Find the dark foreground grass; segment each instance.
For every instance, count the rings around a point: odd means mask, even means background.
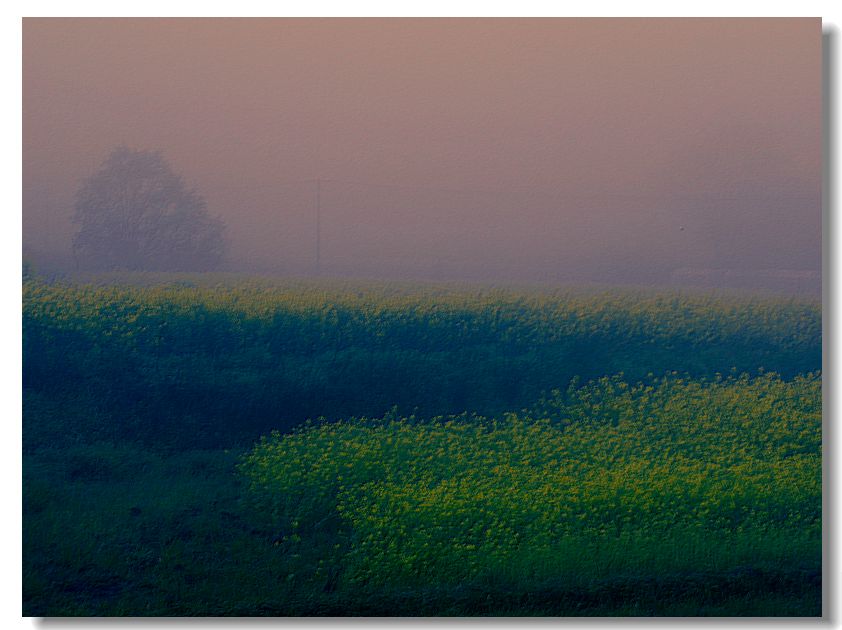
[[[500,579],[445,585],[428,584],[412,587],[357,588],[343,583],[337,563],[324,570],[335,552],[332,538],[313,536],[296,545],[284,541],[242,502],[243,480],[234,472],[242,452],[196,451],[161,456],[138,448],[100,444],[27,455],[24,462],[24,616],[707,616],[821,616],[821,565],[806,555],[803,562],[764,566],[738,565],[721,572],[709,569],[667,573],[648,572],[616,574],[574,585],[565,579],[542,579],[529,583]]]

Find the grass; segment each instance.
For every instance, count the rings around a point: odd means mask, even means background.
[[[275,428],[286,432],[309,418],[341,419],[356,416],[379,416],[396,406],[401,413],[427,417],[470,412],[493,416],[531,404],[547,390],[566,387],[573,378],[588,380],[622,372],[632,381],[676,371],[698,378],[730,373],[774,371],[787,378],[821,369],[821,308],[815,301],[774,298],[630,292],[531,292],[520,290],[337,285],[285,286],[243,285],[217,287],[48,285],[27,281],[23,295],[24,384],[33,405],[24,434],[25,448],[35,448],[45,439],[55,439],[55,426],[82,439],[141,440],[152,447],[207,448],[247,445]]]
[[[319,425],[264,442],[253,450],[155,452],[136,446],[103,443],[40,449],[24,458],[24,614],[33,616],[480,615],[681,615],[817,616],[821,614],[821,552],[819,467],[780,469],[779,462],[807,457],[786,447],[770,458],[770,445],[791,438],[781,424],[765,444],[757,435],[768,424],[758,409],[774,409],[807,451],[819,448],[820,409],[815,406],[820,381],[783,382],[769,375],[758,380],[740,379],[706,383],[664,381],[660,388],[621,388],[622,381],[608,379],[536,405],[549,419],[539,422],[511,417],[497,422],[467,418],[435,423],[387,419]],[[660,438],[705,446],[696,458],[721,464],[720,483],[707,487],[714,514],[700,518],[699,502],[685,492],[697,485],[686,467],[674,476],[660,465],[671,457],[654,434],[638,440],[643,409],[664,411],[644,421],[661,430]],[[727,409],[733,426],[745,426],[738,439],[716,440],[688,423],[706,409],[710,417]],[[563,420],[613,401],[624,421],[568,424]],[[751,476],[727,471],[761,454],[767,457]],[[647,468],[624,469],[647,443],[653,444]],[[500,531],[490,537],[471,534],[489,518]],[[563,464],[564,453],[585,448],[594,452],[590,461],[578,455]],[[613,464],[606,466],[605,445],[619,437],[622,448],[609,454]],[[730,497],[743,496],[753,511],[733,510]],[[506,468],[504,479],[480,461],[487,457]],[[619,490],[635,498],[617,505],[610,498]],[[780,475],[771,487],[764,480],[764,470]],[[684,415],[677,413],[665,400],[684,404]],[[433,476],[460,482],[429,485]],[[580,502],[571,501],[570,490],[580,487]],[[423,552],[430,561],[405,564]],[[565,520],[553,516],[561,507],[569,510]],[[343,487],[326,482],[344,475]],[[700,480],[718,478],[713,467]],[[438,501],[426,489],[444,490]],[[731,521],[717,521],[730,508]],[[644,517],[626,520],[643,508]],[[720,497],[719,487],[735,491]],[[796,518],[791,510],[808,510]]]
[[[28,281],[24,288],[23,614],[27,616],[290,616],[330,615],[819,616],[821,609],[821,311],[817,302],[755,297],[377,285],[251,283],[179,278],[166,286],[72,286]]]
[[[421,588],[430,585],[503,584],[515,592],[527,592],[531,584],[552,581],[583,591],[622,576],[692,575],[700,571],[724,574],[749,567],[758,572],[817,571],[821,564],[820,380],[813,376],[787,382],[770,376],[699,382],[670,378],[648,385],[631,386],[619,379],[606,379],[540,403],[541,416],[529,410],[497,420],[463,417],[424,422],[399,419],[361,420],[312,426],[291,435],[277,434],[255,447],[242,463],[256,511],[266,515],[286,539],[297,541],[331,533],[346,586],[375,592],[385,587]]]
[[[688,573],[623,575],[571,588],[569,583],[550,580],[536,581],[525,590],[513,588],[504,581],[448,586],[429,585],[414,589],[381,589],[371,594],[349,589],[332,590],[329,576],[315,578],[318,563],[330,550],[328,545],[301,547],[293,552],[275,544],[272,530],[255,527],[241,501],[242,485],[233,472],[240,453],[202,451],[157,458],[129,448],[123,455],[127,463],[138,457],[136,474],[118,479],[70,478],[55,456],[27,456],[25,461],[24,616],[310,616],[376,615],[447,616],[475,615],[676,616],[813,616],[821,614],[820,579],[815,570],[786,566],[780,571],[739,568],[724,573],[707,570]]]

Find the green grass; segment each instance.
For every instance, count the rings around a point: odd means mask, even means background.
[[[713,377],[716,373],[774,371],[787,378],[821,369],[821,305],[809,300],[647,292],[566,292],[343,284],[272,286],[245,283],[220,287],[52,285],[26,281],[23,296],[23,386],[47,407],[54,400],[68,417],[68,438],[142,441],[153,447],[214,448],[248,444],[274,429],[287,431],[309,418],[341,419],[353,416],[379,416],[396,406],[401,413],[428,417],[466,412],[495,416],[533,403],[547,390],[566,387],[573,378],[587,380],[621,372],[634,381],[675,371],[695,377]],[[25,448],[36,447],[55,428],[45,413],[30,413],[24,435]]]
[[[163,457],[133,448],[99,444],[62,452],[45,452],[25,458],[24,519],[24,615],[159,615],[226,614],[254,598],[277,596],[277,570],[267,535],[246,522],[239,503],[240,483],[233,471],[237,453],[213,452],[189,452]]]
[[[363,284],[234,282],[198,278],[162,286],[24,284],[23,614],[37,616],[576,615],[819,616],[821,609],[821,308],[816,302],[762,297]]]
[[[769,376],[700,383],[668,379],[653,386],[630,387],[617,378],[555,395],[537,405],[545,420],[534,420],[524,413],[495,421],[466,417],[425,423],[391,418],[319,425],[265,441],[251,451],[194,451],[160,454],[137,447],[101,443],[27,453],[24,462],[24,615],[32,615],[680,615],[818,616],[821,612],[820,381],[816,376],[788,382]],[[665,440],[683,447],[666,449]]]
[[[780,571],[739,568],[724,573],[702,569],[680,574],[623,575],[573,588],[566,581],[532,581],[525,590],[500,581],[452,586],[428,585],[415,589],[385,588],[370,592],[332,587],[330,576],[316,577],[319,561],[330,555],[330,545],[299,545],[295,550],[274,544],[274,531],[257,527],[240,500],[242,487],[233,473],[237,452],[193,452],[163,458],[120,481],[69,479],[55,459],[26,456],[23,614],[27,616],[208,616],[397,615],[610,616],[614,615],[813,616],[821,614],[821,585],[816,571],[786,565]],[[148,455],[128,449],[124,460],[148,461]]]
[[[555,579],[571,589],[587,589],[616,577],[691,574],[700,571],[724,573],[746,567],[764,571],[818,570],[821,556],[821,434],[820,381],[815,375],[789,382],[770,376],[700,382],[669,378],[650,385],[631,386],[619,379],[606,379],[539,404],[540,415],[528,410],[498,420],[464,417],[425,422],[398,420],[364,420],[314,426],[291,435],[276,435],[258,445],[242,464],[256,511],[267,515],[292,541],[331,532],[341,553],[342,579],[351,587],[375,591],[384,587],[502,583],[521,593],[532,583]]]

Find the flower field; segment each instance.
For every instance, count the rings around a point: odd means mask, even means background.
[[[352,421],[306,428],[290,435],[275,435],[259,444],[242,464],[257,509],[271,515],[290,541],[319,535],[326,522],[342,547],[342,578],[357,587],[412,586],[509,581],[523,589],[530,581],[556,579],[577,586],[627,574],[665,574],[703,570],[728,571],[743,567],[819,569],[821,553],[821,426],[820,379],[812,374],[786,383],[771,375],[699,383],[670,377],[647,386],[630,386],[620,379],[606,379],[542,403],[540,413],[509,414],[497,420],[464,417],[421,423],[406,420]]]
[[[550,390],[622,372],[631,383],[674,371],[694,377],[713,377],[718,373],[755,373],[762,368],[787,378],[821,369],[821,308],[816,302],[781,298],[621,291],[560,291],[426,285],[345,284],[274,284],[238,280],[216,283],[193,276],[196,283],[79,285],[25,283],[23,289],[24,387],[40,404],[60,400],[63,409],[78,409],[79,422],[63,426],[85,440],[94,432],[104,439],[132,439],[155,445],[167,440],[172,448],[245,446],[273,430],[287,431],[311,418],[379,417],[396,406],[403,415],[437,416],[464,412],[495,416],[530,405]],[[33,418],[25,435],[26,446],[41,439],[39,418]],[[105,414],[107,422],[84,420]]]
[[[82,283],[47,283],[31,278],[23,284],[23,609],[25,615],[391,615],[683,615],[818,616],[822,610],[822,307],[816,301],[769,296],[651,291],[285,281],[217,276],[156,275]]]

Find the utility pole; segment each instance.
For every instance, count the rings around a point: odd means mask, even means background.
[[[316,207],[316,221],[315,244],[315,259],[316,275],[320,275],[320,200],[321,182],[320,178],[316,178],[316,195],[315,199]]]

